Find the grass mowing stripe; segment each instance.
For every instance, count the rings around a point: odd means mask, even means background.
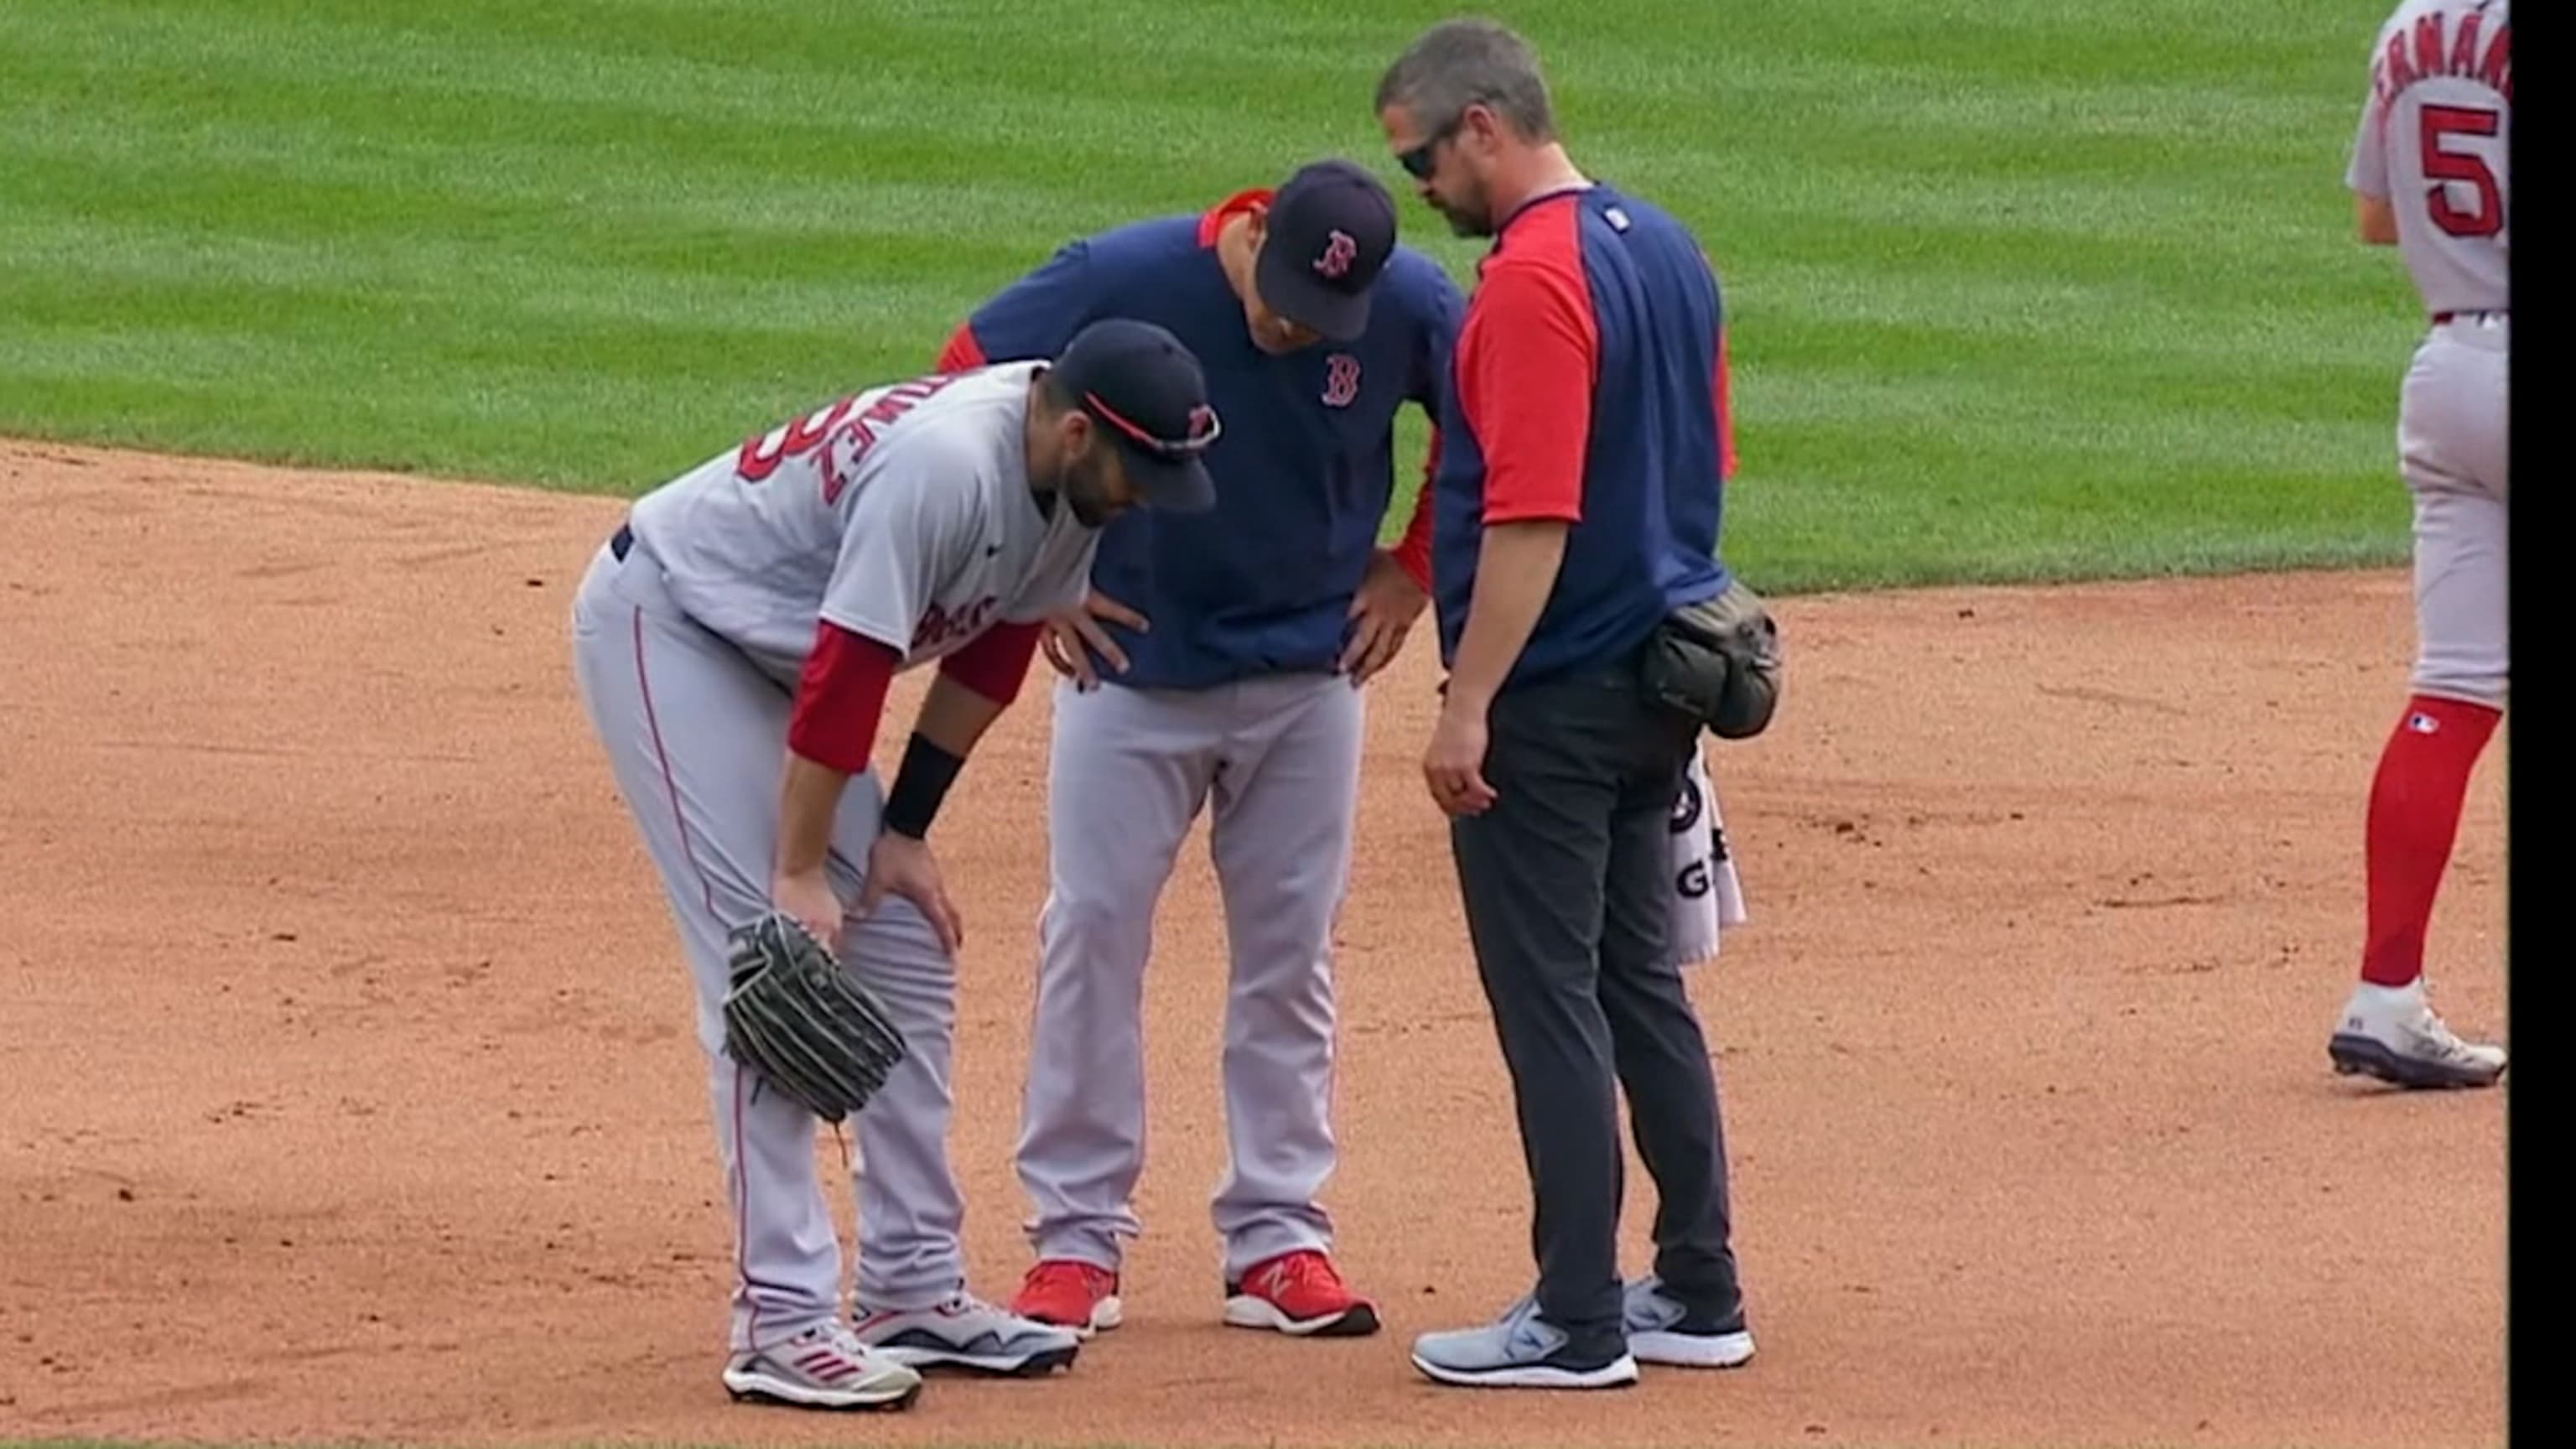
[[[1073,235],[1145,214],[1196,207],[1321,151],[1360,155],[1403,194],[1365,109],[1379,69],[1441,4],[1105,0],[1081,35],[968,0],[917,0],[846,10],[799,0],[440,0],[392,14],[370,0],[23,0],[0,15],[0,429],[633,490],[820,396],[921,366],[963,310]],[[1854,0],[1826,14],[1788,0],[1639,0],[1611,11],[1539,0],[1514,14],[1539,39],[1580,160],[1698,225],[1727,280],[1746,465],[1729,551],[1771,587],[2140,570],[2163,560],[2401,558],[2406,518],[2388,457],[2395,389],[2416,329],[2402,271],[2353,245],[2340,184],[2368,43],[2329,0],[2248,9],[2204,0],[1991,0],[1972,9]],[[1407,236],[1468,280],[1481,243],[1449,236],[1408,197]]]

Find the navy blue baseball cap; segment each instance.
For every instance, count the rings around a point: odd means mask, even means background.
[[[1062,394],[1093,418],[1122,449],[1128,476],[1151,509],[1177,513],[1201,513],[1215,505],[1214,484],[1202,456],[1221,433],[1220,421],[1208,398],[1203,370],[1196,356],[1167,329],[1138,319],[1114,317],[1097,320],[1079,331],[1051,365]]]
[[[1370,313],[1370,290],[1393,252],[1399,225],[1393,198],[1370,172],[1350,161],[1331,159],[1304,166],[1275,192],[1267,208],[1265,241],[1253,277],[1261,301],[1273,311],[1332,340],[1348,342],[1365,332]]]

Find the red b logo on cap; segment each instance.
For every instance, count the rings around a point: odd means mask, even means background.
[[[1347,232],[1336,229],[1329,233],[1329,239],[1322,253],[1313,264],[1316,271],[1327,278],[1338,279],[1346,275],[1356,255],[1356,242]]]

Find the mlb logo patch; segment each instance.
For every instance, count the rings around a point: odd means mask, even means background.
[[[2409,715],[2405,723],[2408,730],[2415,733],[2429,735],[2437,733],[2439,728],[2439,721],[2428,713],[2414,712]]]

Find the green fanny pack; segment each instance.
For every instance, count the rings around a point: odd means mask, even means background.
[[[1779,628],[1760,598],[1738,580],[1732,580],[1720,595],[1669,614],[1657,627],[1641,657],[1640,679],[1647,696],[1696,719],[1721,739],[1742,740],[1761,734],[1772,720],[1781,688],[1782,658]]]

